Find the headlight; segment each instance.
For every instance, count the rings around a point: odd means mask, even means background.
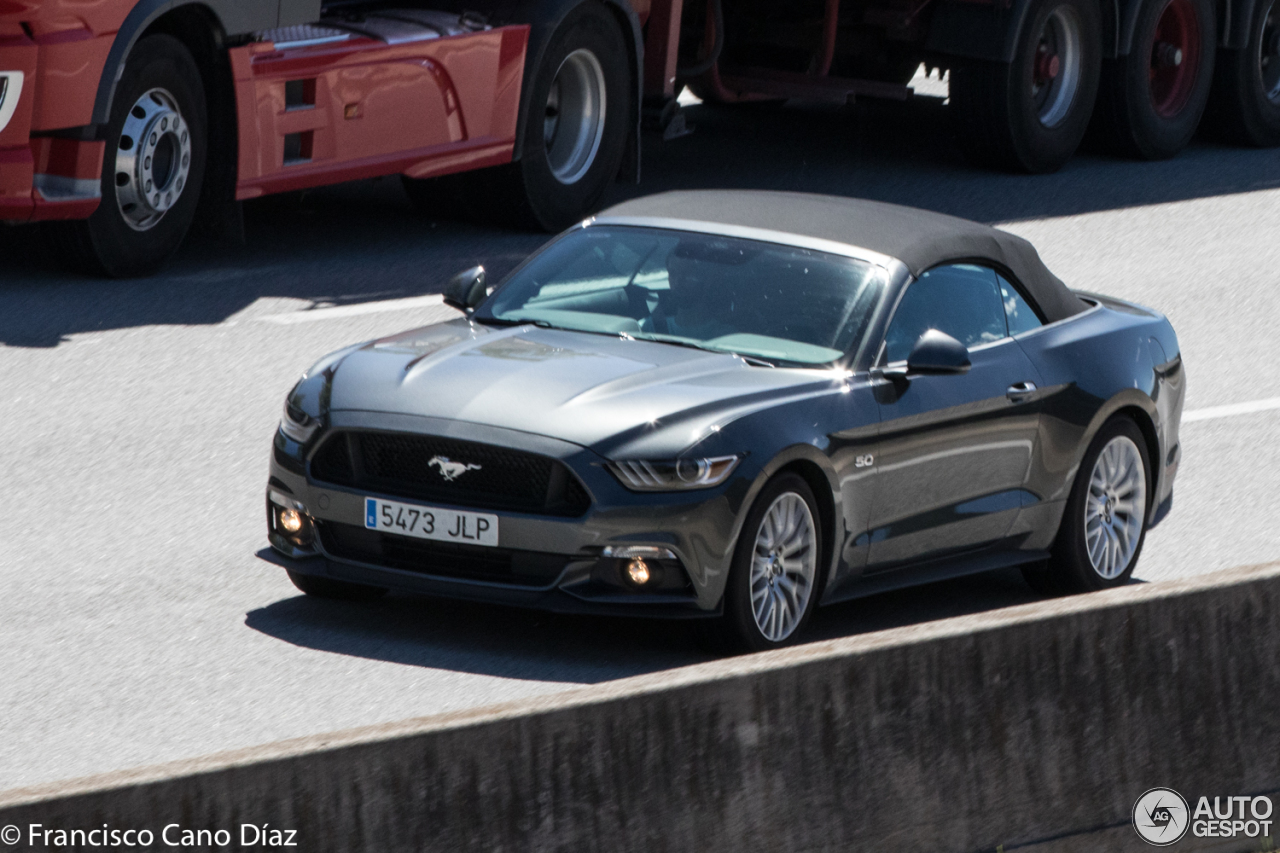
[[[667,491],[708,488],[723,483],[739,462],[738,455],[708,458],[686,458],[664,461],[631,460],[608,463],[609,470],[628,488],[637,491]]]
[[[283,416],[280,423],[280,429],[287,437],[300,444],[306,444],[315,433],[320,424],[318,420],[308,415],[300,409],[286,401]]]

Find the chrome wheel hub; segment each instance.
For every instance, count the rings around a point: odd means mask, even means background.
[[[603,69],[595,55],[587,49],[579,49],[567,55],[557,72],[550,88],[544,114],[544,149],[552,175],[562,184],[572,184],[581,179],[591,167],[599,150],[605,127],[606,105],[606,89]]]
[[[1046,21],[1040,37],[1032,70],[1032,95],[1040,122],[1045,127],[1055,127],[1067,117],[1080,83],[1083,65],[1082,48],[1083,41],[1081,23],[1074,9],[1064,4],[1053,10]]]
[[[1145,522],[1146,502],[1146,475],[1139,448],[1127,436],[1118,436],[1107,443],[1098,457],[1091,474],[1084,521],[1085,540],[1091,564],[1098,576],[1109,580],[1120,576],[1128,567],[1136,551]]]
[[[756,538],[750,576],[751,605],[756,624],[762,635],[771,642],[779,642],[790,636],[797,628],[811,597],[817,569],[816,530],[810,509],[801,496],[793,492],[786,492],[775,499],[762,519]]]
[[[114,177],[117,204],[124,220],[134,230],[145,231],[155,226],[180,198],[186,186],[192,157],[192,143],[190,129],[184,120],[172,95],[164,89],[157,88],[144,93],[130,109],[117,144]]]

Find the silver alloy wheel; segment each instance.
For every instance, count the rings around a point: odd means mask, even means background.
[[[804,613],[813,590],[817,570],[816,531],[812,515],[806,501],[796,492],[784,492],[775,499],[764,515],[756,535],[750,578],[751,605],[756,624],[762,635],[771,642],[782,642],[795,631]]]
[[[581,47],[566,56],[556,73],[549,91],[544,116],[544,146],[548,164],[554,177],[562,184],[573,184],[585,175],[595,160],[604,134],[606,111],[606,88],[603,68],[594,53]]]
[[[1040,35],[1033,67],[1032,93],[1040,123],[1047,128],[1055,127],[1066,118],[1079,88],[1083,70],[1082,37],[1082,24],[1075,10],[1066,4],[1057,7],[1050,14]]]
[[[1274,2],[1267,10],[1260,39],[1258,60],[1264,95],[1272,104],[1280,104],[1280,27],[1276,17]]]
[[[123,219],[133,230],[146,231],[155,226],[180,198],[186,185],[192,154],[192,143],[189,127],[183,118],[173,95],[165,89],[155,88],[144,93],[130,109],[117,144],[114,172],[116,200]]]
[[[1095,462],[1090,480],[1084,520],[1086,546],[1093,569],[1102,578],[1110,580],[1120,576],[1128,567],[1138,546],[1145,522],[1146,502],[1146,474],[1140,450],[1129,437],[1122,435],[1114,438],[1105,445]]]

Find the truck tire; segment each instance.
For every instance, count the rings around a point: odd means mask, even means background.
[[[475,180],[465,179],[462,202],[475,217],[526,228],[558,231],[594,212],[618,172],[633,121],[633,90],[627,44],[617,20],[602,4],[589,0],[571,11],[551,39],[530,82],[531,93],[520,134],[523,141],[521,159],[508,165],[473,173]]]
[[[1219,50],[1216,61],[1213,88],[1208,108],[1212,115],[1214,125],[1227,140],[1253,146],[1266,147],[1280,145],[1280,4],[1272,0],[1260,0],[1255,7],[1246,45],[1242,50]]]
[[[956,60],[951,69],[950,88],[951,111],[957,139],[968,158],[975,163],[1018,171],[1040,173],[1058,170],[1073,155],[1086,131],[1095,100],[1101,61],[1100,14],[1096,0],[1033,0],[1017,38],[1013,62]]]
[[[151,35],[139,41],[130,54],[115,92],[110,119],[107,125],[100,205],[86,221],[52,224],[55,244],[71,266],[86,273],[116,277],[146,276],[155,272],[178,248],[192,223],[205,173],[207,110],[200,73],[187,47],[168,35]]]
[[[1148,160],[1170,158],[1179,152],[1192,139],[1206,106],[1212,83],[1216,37],[1215,11],[1209,0],[1144,0],[1138,15],[1130,54],[1105,62],[1094,119],[1098,141],[1122,154]]]

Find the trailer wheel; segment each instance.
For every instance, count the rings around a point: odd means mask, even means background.
[[[959,144],[971,160],[978,163],[1032,173],[1049,172],[1059,168],[1073,155],[1086,130],[1096,95],[1101,58],[1100,16],[1094,0],[1033,0],[1022,31],[1018,34],[1013,62],[958,61],[952,66],[950,88],[951,110]]]
[[[167,35],[153,35],[140,40],[129,56],[115,94],[106,133],[107,144],[101,181],[101,204],[86,221],[51,224],[55,244],[71,266],[90,274],[126,277],[153,274],[178,248],[192,223],[203,179],[206,150],[206,105],[199,71],[189,51],[181,42]]]
[[[633,114],[628,49],[617,21],[600,3],[585,2],[571,12],[550,40],[532,80],[527,112],[521,130],[523,148],[520,160],[505,166],[464,175],[458,187],[464,207],[476,218],[549,231],[558,231],[594,212],[619,170]]]
[[[1261,0],[1255,7],[1247,44],[1243,50],[1220,50],[1217,56],[1213,88],[1209,106],[1215,124],[1227,139],[1249,145],[1264,147],[1280,145],[1280,7],[1274,0]]]
[[[1212,82],[1216,39],[1214,10],[1209,0],[1146,0],[1138,15],[1130,54],[1105,62],[1095,116],[1100,141],[1125,155],[1146,159],[1161,159],[1174,156],[1191,140],[1205,109]]]

